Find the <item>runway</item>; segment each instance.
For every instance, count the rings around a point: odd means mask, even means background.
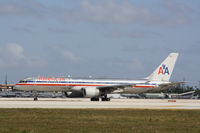
[[[40,97],[38,101],[33,101],[33,98],[0,98],[0,108],[65,108],[72,109],[77,108],[84,109],[89,108],[94,109],[103,108],[107,109],[108,108],[135,109],[200,109],[200,100],[184,100],[176,99],[178,100],[158,99],[111,99],[111,101],[107,101],[91,102],[90,99],[84,98],[80,99],[62,98],[41,98]]]

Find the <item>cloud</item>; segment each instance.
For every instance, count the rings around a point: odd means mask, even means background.
[[[13,2],[9,1],[0,5],[0,15],[24,16],[43,18],[50,18],[58,20],[62,22],[74,22],[78,23],[83,22],[88,22],[96,24],[133,24],[156,25],[170,25],[187,24],[190,20],[190,15],[187,11],[193,12],[193,9],[186,5],[181,3],[177,3],[173,1],[161,1],[162,5],[157,5],[164,9],[160,13],[158,8],[153,8],[153,11],[150,7],[140,6],[135,4],[127,0],[123,1],[109,0],[94,1],[90,0],[83,0],[79,1],[79,5],[74,7],[70,7],[66,8],[61,6],[61,7],[52,6],[52,7],[47,6],[47,4],[43,4],[40,2],[36,2],[32,0],[22,0],[19,2]]]
[[[26,56],[25,56],[23,47],[18,44],[14,43],[7,45],[5,50],[7,54],[8,53],[10,56],[8,57],[13,59],[11,60],[14,61],[14,62],[20,60],[26,59]]]
[[[26,53],[25,49],[19,44],[15,43],[12,43],[8,44],[4,47],[0,47],[0,60],[1,66],[21,66],[23,63],[23,65],[34,66],[40,66],[44,65],[44,61],[42,61],[42,59],[37,57],[36,55],[32,56]]]
[[[20,1],[14,2],[9,1],[5,3],[1,3],[0,6],[0,15],[4,15],[19,16],[29,16],[40,17],[40,18],[45,16],[44,13],[46,13],[48,10],[44,5],[34,1],[30,0],[22,0]]]
[[[195,42],[197,43],[190,43],[192,44],[185,46],[187,47],[181,47],[181,52],[183,52],[183,53],[188,55],[189,53],[190,56],[193,55],[199,56],[200,55],[199,50],[200,52],[200,44],[199,46],[200,42]]]
[[[189,6],[185,4],[170,0],[168,1],[161,1],[162,5],[157,5],[164,9],[161,11],[157,11],[160,9],[156,8],[155,7],[153,11],[150,7],[145,7],[139,6],[126,0],[121,2],[112,0],[104,0],[96,2],[96,3],[91,0],[84,0],[81,5],[81,16],[84,21],[87,21],[95,23],[117,24],[134,24],[155,25],[164,25],[169,26],[189,23],[192,18],[190,17],[190,13],[195,11]]]
[[[155,32],[151,32],[139,30],[135,30],[130,32],[131,31],[122,31],[114,29],[115,30],[112,30],[104,34],[105,37],[116,39],[127,38],[152,38],[159,37],[162,35],[160,34]]]
[[[50,27],[47,29],[47,30],[54,33],[70,33],[73,32],[69,29],[65,28],[60,28],[52,27],[54,28]]]
[[[107,1],[103,0],[103,2],[98,3],[94,4],[89,0],[84,0],[81,5],[82,11],[83,9],[83,14],[82,14],[84,18],[85,19],[92,22],[103,23],[109,23],[126,24],[131,23],[148,20],[151,16],[150,11],[148,8],[138,7],[136,7],[127,1],[118,3],[115,1],[111,0]]]
[[[27,27],[23,26],[25,27],[13,27],[12,30],[16,32],[30,33],[32,33],[33,32],[31,28]]]
[[[145,7],[139,6],[126,0],[121,2],[112,0],[103,0],[96,2],[98,1],[87,0],[83,0],[80,6],[80,8],[79,12],[75,15],[77,20],[81,21],[92,22],[90,23],[109,24],[134,24],[155,25],[166,25],[168,26],[182,24],[187,24],[190,20],[191,19],[187,11],[192,11],[192,8],[183,4],[177,3],[173,1],[169,1],[169,2],[162,1],[163,4],[159,5],[164,10],[160,12],[156,11],[160,9],[153,10],[152,11],[150,7]],[[77,17],[78,16],[81,18],[77,19]]]
[[[132,58],[134,59],[130,62],[129,67],[131,70],[138,70],[136,71],[140,70],[143,70],[144,69],[144,65],[143,64],[139,59],[135,58]]]
[[[179,24],[185,24],[189,23],[189,20],[191,20],[191,16],[188,14],[192,14],[193,11],[193,13],[196,11],[187,5],[182,3],[177,3],[176,1],[168,0],[166,1],[164,1],[164,6],[167,11],[168,9],[168,12],[171,12],[169,13],[174,15],[171,15],[171,19],[174,20],[174,23]]]
[[[81,57],[78,56],[73,53],[67,49],[63,47],[59,46],[53,46],[52,49],[54,54],[57,54],[56,58],[57,57],[61,57],[68,61],[71,61],[73,63],[78,63],[82,61]]]

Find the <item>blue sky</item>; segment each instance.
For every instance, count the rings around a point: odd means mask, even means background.
[[[0,79],[2,83],[7,72],[10,83],[14,83],[25,77],[34,76],[67,76],[65,75],[78,76],[109,77],[131,78],[135,79],[148,76],[161,62],[170,52],[179,52],[180,54],[172,79],[174,81],[181,81],[185,78],[192,85],[198,85],[200,72],[199,68],[200,64],[199,57],[200,59],[200,0],[194,0],[190,1],[186,0],[120,0],[61,0],[57,1],[53,0],[0,0],[0,7]]]

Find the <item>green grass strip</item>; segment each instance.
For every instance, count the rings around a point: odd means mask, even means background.
[[[168,133],[166,132],[175,133],[186,133],[190,132],[195,133],[200,133],[200,110],[151,110],[129,109],[0,109],[0,133]]]

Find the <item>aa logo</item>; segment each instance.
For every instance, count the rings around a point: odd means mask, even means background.
[[[165,74],[169,75],[169,71],[168,67],[165,67],[167,66],[163,64],[159,69],[158,74],[160,74],[164,75]]]

